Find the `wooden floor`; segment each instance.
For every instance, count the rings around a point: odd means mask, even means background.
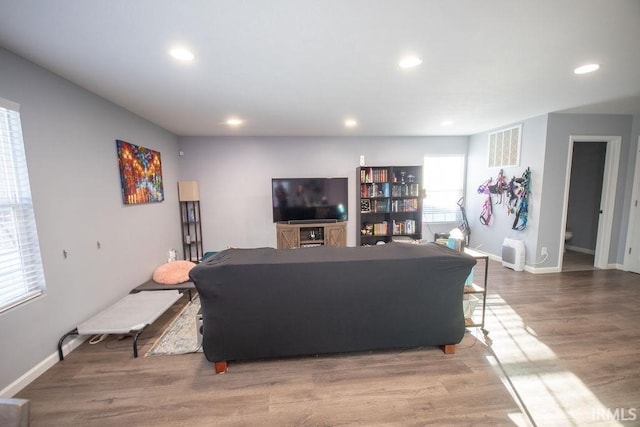
[[[133,359],[130,339],[111,339],[96,345],[84,344],[19,393],[17,397],[31,399],[31,426],[148,426],[273,425],[279,426],[392,425],[531,425],[548,426],[617,425],[638,425],[640,406],[640,275],[612,270],[601,270],[539,275],[513,271],[491,261],[489,269],[489,302],[486,321],[490,339],[485,343],[477,329],[468,332],[454,355],[445,355],[437,348],[430,348],[231,363],[227,374],[217,376],[202,354],[143,357],[163,328],[179,310],[176,306],[141,336],[141,357]],[[477,266],[476,278],[483,273]]]
[[[594,264],[594,255],[567,249],[563,256],[562,272],[582,271],[595,269]]]

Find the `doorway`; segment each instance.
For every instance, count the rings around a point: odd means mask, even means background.
[[[598,268],[603,269],[608,268],[616,189],[621,137],[617,136],[571,136],[570,140],[565,189],[565,202],[561,233],[563,237],[568,227],[574,236],[565,243],[565,239],[561,238],[560,257],[561,271]],[[565,267],[565,256],[568,260]]]
[[[566,223],[565,248],[562,267],[562,271],[577,271],[594,269],[594,261],[600,209],[606,150],[606,141],[576,141],[573,147],[568,206]]]

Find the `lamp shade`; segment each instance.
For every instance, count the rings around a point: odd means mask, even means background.
[[[199,195],[199,187],[197,181],[179,181],[178,184],[179,201],[199,201],[200,196]]]

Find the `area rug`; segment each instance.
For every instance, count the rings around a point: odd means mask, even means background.
[[[198,296],[195,296],[191,302],[187,304],[180,314],[176,318],[166,329],[150,350],[144,356],[170,355],[187,354],[202,351],[201,346],[199,346],[196,325],[196,318],[200,308],[200,301]]]

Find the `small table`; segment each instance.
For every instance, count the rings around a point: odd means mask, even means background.
[[[476,322],[470,317],[465,319],[465,327],[480,327],[484,335],[488,335],[489,331],[485,329],[485,319],[486,303],[487,291],[488,269],[488,263],[489,257],[488,255],[466,247],[463,252],[473,257],[477,260],[484,260],[485,265],[484,272],[484,279],[482,286],[472,283],[469,285],[465,285],[464,290],[464,295],[478,294],[482,294],[482,311],[481,322]]]

